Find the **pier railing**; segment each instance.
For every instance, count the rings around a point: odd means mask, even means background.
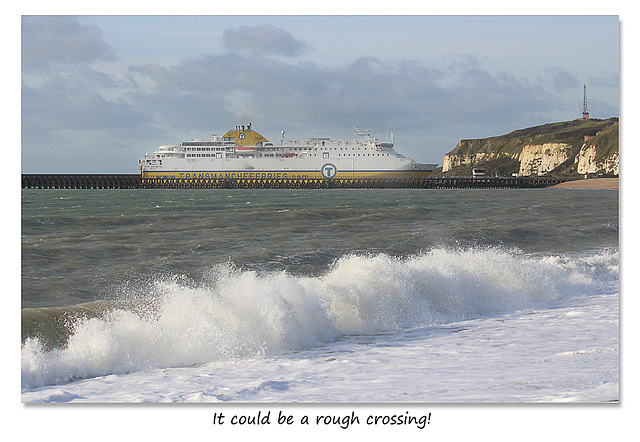
[[[412,178],[369,178],[335,179],[235,179],[230,178],[181,180],[160,178],[144,179],[138,174],[22,174],[22,188],[37,189],[258,189],[269,188],[292,189],[373,188],[413,188],[436,189],[465,188],[545,188],[566,181],[564,178],[540,177],[438,177]]]

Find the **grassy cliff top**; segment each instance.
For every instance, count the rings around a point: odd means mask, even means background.
[[[596,162],[609,157],[615,153],[617,153],[619,149],[619,124],[615,124],[604,129],[598,132],[597,136],[588,142],[587,141],[587,146],[592,145],[596,146],[597,150],[597,154],[595,158]]]
[[[469,173],[469,157],[474,158],[474,166],[485,170],[491,175],[495,174],[506,176],[518,171],[520,166],[519,156],[526,145],[541,145],[549,143],[561,143],[569,146],[569,157],[567,161],[560,165],[551,172],[558,175],[575,174],[574,160],[585,142],[585,136],[595,137],[585,143],[596,147],[596,161],[606,158],[618,152],[619,134],[619,119],[615,117],[603,120],[597,119],[582,119],[548,124],[517,130],[505,135],[481,139],[469,139],[460,141],[456,147],[446,155],[466,157],[459,165],[448,170],[444,175],[463,175]]]
[[[594,136],[599,132],[609,127],[616,126],[615,132],[617,136],[618,117],[604,120],[596,119],[582,119],[548,124],[517,130],[505,135],[481,139],[462,140],[455,149],[449,152],[449,155],[456,154],[476,153],[482,151],[509,154],[515,154],[520,152],[524,146],[529,144],[562,143],[568,144],[579,149],[584,142],[584,136]]]

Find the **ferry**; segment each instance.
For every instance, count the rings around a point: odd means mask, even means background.
[[[287,140],[282,130],[280,145],[275,145],[253,129],[250,122],[247,126],[238,126],[221,136],[210,134],[200,139],[174,144],[161,145],[152,155],[146,154],[139,162],[142,179],[163,179],[180,181],[229,179],[252,180],[319,180],[366,178],[425,178],[438,164],[421,164],[395,151],[392,132],[390,141],[382,141],[377,137],[371,135],[369,130],[362,132],[354,127],[358,140],[336,140],[328,138],[312,138],[305,140]]]

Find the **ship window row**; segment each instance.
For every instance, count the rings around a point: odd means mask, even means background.
[[[218,154],[212,153],[214,154],[186,154],[186,157],[190,158],[195,157],[217,158],[222,158],[222,156],[219,152]]]
[[[214,141],[192,141],[190,142],[183,142],[182,145],[186,147],[187,146],[216,146],[220,144],[220,142]]]
[[[223,147],[214,147],[216,148],[210,147],[205,147],[207,148],[200,147],[196,148],[194,147],[188,148],[190,147],[188,147],[184,150],[189,151],[223,151],[226,149]]]
[[[339,147],[329,147],[321,150],[359,150],[362,148],[358,147],[354,147],[348,148],[344,147],[337,148]],[[369,148],[366,147],[362,149],[364,150],[368,150]]]
[[[378,154],[373,153],[375,154],[357,154],[357,156],[389,156],[389,154],[384,154],[376,153]],[[356,156],[356,154],[344,154],[345,158],[347,156]],[[338,156],[342,156],[344,155],[339,153]],[[317,156],[317,154],[314,154],[314,156]],[[328,158],[328,156],[325,156],[325,158]],[[328,155],[328,153],[324,154],[327,155]]]

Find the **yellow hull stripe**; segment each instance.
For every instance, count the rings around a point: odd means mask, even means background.
[[[190,172],[178,171],[145,171],[141,174],[143,179],[184,180],[184,181],[199,180],[237,179],[242,180],[307,180],[305,179],[321,180],[326,179],[320,171],[235,171],[227,172],[213,171],[209,172],[199,171]],[[431,172],[423,171],[340,171],[330,179],[342,180],[347,179],[388,178],[421,178],[428,177]]]

